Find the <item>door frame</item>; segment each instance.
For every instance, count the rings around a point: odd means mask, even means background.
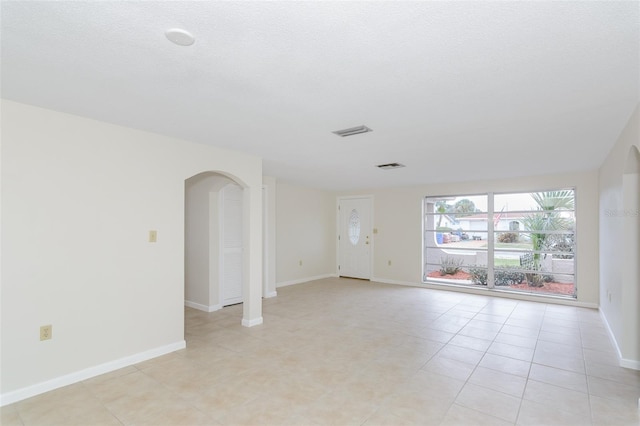
[[[228,187],[235,186],[239,187],[241,191],[242,212],[244,216],[245,200],[245,188],[236,182],[232,181],[223,186],[218,193],[218,207],[219,211],[218,218],[218,243],[219,247],[218,272],[218,279],[219,283],[218,290],[218,297],[220,308],[245,302],[245,290],[244,286],[245,274],[245,250],[245,235],[246,231],[244,218],[241,227],[242,236],[241,259],[242,264],[241,267],[241,293],[240,301],[225,305],[224,296],[224,273],[224,263],[225,249],[224,245],[225,217],[225,191]]]
[[[369,280],[373,280],[373,264],[375,243],[374,226],[374,195],[355,195],[351,196],[337,196],[336,215],[336,276],[340,278],[340,271],[339,267],[341,262],[340,241],[341,224],[340,217],[341,213],[340,208],[342,200],[346,200],[367,199],[369,202],[369,223],[370,229],[368,230],[371,236],[369,254]]]

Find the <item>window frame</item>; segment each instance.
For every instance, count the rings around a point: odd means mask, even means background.
[[[427,195],[422,198],[422,283],[467,288],[475,288],[519,294],[533,295],[577,300],[578,290],[577,264],[578,232],[578,222],[577,213],[578,199],[577,188],[573,186],[561,186],[551,189],[535,190],[489,191],[481,193],[465,193],[441,195]],[[566,235],[572,240],[571,258],[573,262],[572,274],[573,282],[573,294],[569,295],[546,292],[528,291],[521,291],[508,288],[496,288],[495,271],[501,269],[495,265],[496,254],[509,252],[504,248],[495,249],[498,234],[508,232],[514,232],[520,235],[533,234],[523,226],[523,221],[514,219],[509,222],[508,229],[496,229],[495,223],[499,218],[501,212],[496,215],[495,208],[495,197],[505,195],[521,195],[561,191],[572,191],[573,199],[573,209],[553,210],[568,215],[573,227],[569,229],[546,231],[539,231],[534,233]],[[428,266],[435,266],[433,262],[429,263],[429,250],[436,248],[445,253],[463,252],[466,248],[443,247],[437,241],[435,219],[440,213],[428,210],[429,200],[435,206],[437,201],[442,201],[478,197],[486,197],[487,207],[486,211],[487,221],[486,231],[475,231],[486,233],[487,237],[487,247],[480,249],[474,248],[475,252],[486,251],[487,286],[479,286],[475,284],[453,283],[443,279],[427,277],[431,270]],[[552,264],[556,254],[561,254],[565,252],[551,250],[548,247],[540,250],[527,250],[522,252],[527,253],[550,255]],[[528,210],[520,210],[506,211],[510,213],[531,214],[539,211],[532,208]],[[511,268],[515,272],[530,273],[534,270],[524,270],[521,263],[520,268]],[[433,233],[435,246],[430,246],[427,238]],[[428,229],[428,216],[433,216],[432,229]],[[511,230],[513,221],[518,222],[518,230]],[[538,269],[534,275],[543,275],[542,271]],[[460,228],[460,232],[475,232]]]

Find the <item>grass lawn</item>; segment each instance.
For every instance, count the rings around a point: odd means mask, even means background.
[[[521,249],[530,250],[533,248],[532,247],[531,243],[501,243],[497,242],[494,244],[494,248],[505,249]],[[486,243],[483,247],[487,247]]]
[[[520,260],[518,259],[497,258],[496,258],[494,260],[494,265],[497,266],[520,266]]]

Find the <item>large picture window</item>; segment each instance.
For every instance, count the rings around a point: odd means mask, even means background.
[[[493,193],[447,196],[429,196],[424,198],[424,282],[481,287],[497,290],[541,294],[575,298],[577,290],[575,276],[575,241],[576,229],[574,188],[549,191],[510,193]]]

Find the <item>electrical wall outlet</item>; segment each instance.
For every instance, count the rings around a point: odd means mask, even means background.
[[[46,340],[50,340],[52,337],[52,325],[44,325],[40,327],[40,339],[41,341]]]
[[[302,260],[299,260],[299,266],[302,266],[303,262],[302,264]]]
[[[149,242],[155,243],[156,241],[157,243],[157,231],[155,230],[150,230],[149,233]]]

